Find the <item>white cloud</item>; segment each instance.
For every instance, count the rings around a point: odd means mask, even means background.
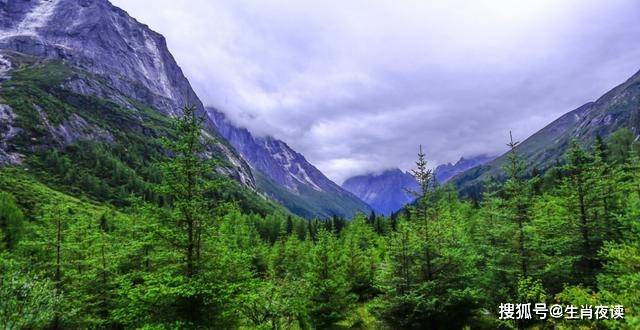
[[[183,1],[155,0],[151,11],[148,2],[136,0],[115,0],[116,4],[167,37],[168,45],[205,104],[216,106],[227,113],[234,121],[260,134],[270,134],[287,142],[339,183],[349,175],[399,166],[406,169],[411,166],[417,145],[424,144],[433,164],[454,161],[461,156],[501,152],[510,128],[522,140],[560,115],[598,96],[640,69],[640,3],[632,0],[546,0],[406,1],[336,0],[314,1],[283,0],[263,1],[236,0],[222,1],[200,0]]]

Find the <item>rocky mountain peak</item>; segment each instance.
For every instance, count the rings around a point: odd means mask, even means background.
[[[228,160],[232,167],[227,173],[249,187],[254,187],[253,177],[248,166],[220,136],[208,117],[201,102],[168,49],[165,38],[130,16],[123,10],[114,6],[108,0],[13,0],[0,2],[0,80],[6,80],[11,74],[12,65],[10,59],[13,54],[28,56],[42,62],[58,62],[88,74],[75,74],[64,81],[60,87],[71,92],[107,100],[134,111],[138,106],[149,107],[166,115],[173,116],[179,113],[181,108],[187,105],[195,106],[199,114],[204,117],[206,133],[218,141],[210,148]],[[63,133],[82,137],[82,133],[71,131]],[[83,123],[77,119],[75,127],[81,128]],[[49,130],[54,135],[57,130]],[[71,128],[75,125],[65,125]]]
[[[109,79],[112,85],[122,92],[167,113],[172,113],[184,105],[191,104],[203,109],[202,104],[191,88],[181,70],[168,50],[164,37],[138,22],[124,11],[114,6],[108,0],[36,0],[32,1],[18,0],[0,3],[0,47],[35,56],[62,60]]]

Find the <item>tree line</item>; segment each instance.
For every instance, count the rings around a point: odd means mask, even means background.
[[[462,200],[454,187],[437,185],[421,146],[413,173],[420,185],[415,202],[391,217],[358,215],[349,221],[339,218],[307,221],[283,212],[256,213],[245,204],[229,201],[220,192],[226,181],[211,176],[215,163],[201,156],[207,142],[201,135],[201,121],[192,108],[184,108],[183,115],[175,120],[176,138],[161,141],[169,156],[147,168],[154,179],[146,182],[114,161],[102,162],[100,166],[117,169],[116,176],[126,191],[97,180],[77,181],[88,186],[90,201],[43,203],[21,201],[10,189],[0,193],[0,327],[8,329],[35,328],[61,329],[76,328],[122,329],[227,328],[288,329],[361,328],[452,329],[468,327],[481,329],[568,328],[599,328],[630,329],[640,327],[640,149],[631,132],[623,129],[586,147],[574,140],[564,160],[549,170],[525,172],[526,165],[518,153],[518,143],[510,139],[510,150],[504,166],[506,181],[487,181],[481,201]],[[580,305],[625,305],[624,320],[499,320],[497,307],[504,302],[557,303]],[[50,153],[41,160],[71,168],[75,166]],[[79,179],[67,175],[68,182]]]

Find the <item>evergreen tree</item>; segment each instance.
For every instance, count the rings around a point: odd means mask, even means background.
[[[10,249],[14,248],[22,236],[24,228],[24,216],[21,210],[16,203],[15,198],[10,193],[0,192],[0,231],[2,239],[0,242],[0,252],[4,248]]]
[[[578,249],[577,254],[581,259],[576,263],[577,271],[581,279],[586,285],[591,286],[595,285],[595,270],[599,267],[596,253],[600,246],[598,236],[597,225],[592,213],[592,205],[593,194],[591,193],[589,185],[590,181],[592,160],[589,154],[582,149],[578,142],[574,140],[567,154],[567,161],[566,170],[568,174],[562,189],[564,195],[567,201],[570,212],[575,215],[575,222],[578,229],[580,240],[580,246]]]
[[[25,265],[21,265],[18,261],[14,260],[8,253],[0,253],[0,328],[5,329],[26,329],[45,328],[51,325],[55,317],[57,305],[62,303],[61,298],[50,280],[42,278],[37,275],[32,271],[25,271]]]
[[[632,156],[633,149],[633,145],[635,140],[635,136],[630,130],[625,128],[621,128],[610,135],[607,142],[608,150],[608,155],[610,162],[615,163],[622,164],[630,160]]]
[[[379,257],[377,250],[375,233],[367,223],[363,215],[359,214],[349,223],[347,228],[343,231],[342,240],[342,250],[345,254],[346,271],[350,285],[351,292],[355,294],[363,301],[370,299],[377,291],[374,286],[374,279]]]
[[[310,296],[311,300],[309,313],[314,325],[320,328],[326,328],[345,318],[349,310],[355,302],[356,297],[348,291],[350,287],[345,268],[345,260],[336,238],[332,233],[325,230],[320,230],[317,235],[317,240],[312,252],[310,269],[306,276],[311,290]]]
[[[508,216],[516,226],[516,249],[517,261],[519,268],[520,276],[525,277],[529,276],[529,268],[530,258],[527,243],[527,228],[529,220],[529,210],[531,203],[531,184],[524,179],[525,164],[517,152],[518,141],[514,141],[510,131],[510,142],[506,145],[510,148],[504,168],[507,175],[507,180],[504,186],[504,192],[506,199],[506,206],[508,210]]]

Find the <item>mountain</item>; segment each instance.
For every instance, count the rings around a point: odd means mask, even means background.
[[[591,146],[597,136],[606,137],[620,128],[629,128],[636,136],[637,140],[640,136],[640,71],[626,81],[605,94],[594,102],[590,102],[562,116],[520,143],[516,149],[525,161],[529,172],[535,168],[542,171],[554,165],[556,161],[563,161],[572,140],[576,139],[585,147]],[[506,160],[506,153],[491,162],[460,174],[451,180],[465,195],[477,195],[485,181],[492,177],[503,178],[502,167]]]
[[[352,193],[370,205],[377,214],[389,215],[398,210],[415,199],[407,190],[413,191],[417,191],[419,187],[414,177],[410,174],[399,169],[391,169],[378,174],[369,174],[352,177],[346,180],[342,185],[344,189]]]
[[[419,187],[415,179],[410,173],[401,171],[400,169],[391,169],[380,173],[376,173],[361,175],[349,178],[342,184],[342,188],[352,193],[370,205],[378,214],[389,215],[416,199],[406,190],[417,191]],[[449,163],[437,166],[434,171],[437,181],[442,184],[447,182],[450,178],[471,168],[491,161],[494,157],[483,155],[468,159],[461,157],[459,161],[454,164]]]
[[[434,171],[437,182],[441,184],[445,183],[455,176],[465,171],[480,165],[487,163],[496,158],[497,157],[485,155],[478,155],[480,156],[473,157],[469,159],[462,157],[454,164],[450,163],[437,166]]]
[[[138,22],[122,10],[112,5],[106,0],[57,0],[9,1],[0,1],[0,77],[4,82],[0,104],[0,126],[3,130],[0,139],[0,164],[20,164],[31,152],[54,147],[63,149],[79,141],[103,142],[118,145],[132,142],[132,136],[142,141],[170,132],[167,119],[179,113],[181,106],[194,105],[200,115],[207,116],[203,106],[167,48],[164,37]],[[209,118],[205,119],[206,134],[215,142],[208,145],[207,154],[225,161],[217,170],[238,180],[248,187],[255,187],[255,181],[247,164],[215,130]]]
[[[335,215],[350,218],[357,212],[370,212],[370,207],[352,194],[346,191],[329,179],[320,171],[306,160],[303,156],[292,149],[285,143],[269,136],[263,137],[257,137],[251,134],[247,129],[238,127],[229,122],[223,113],[213,108],[207,108],[209,115],[218,131],[243,157],[251,166],[256,177],[258,190],[262,191],[282,204],[294,213],[307,218],[314,217],[327,217]]]

